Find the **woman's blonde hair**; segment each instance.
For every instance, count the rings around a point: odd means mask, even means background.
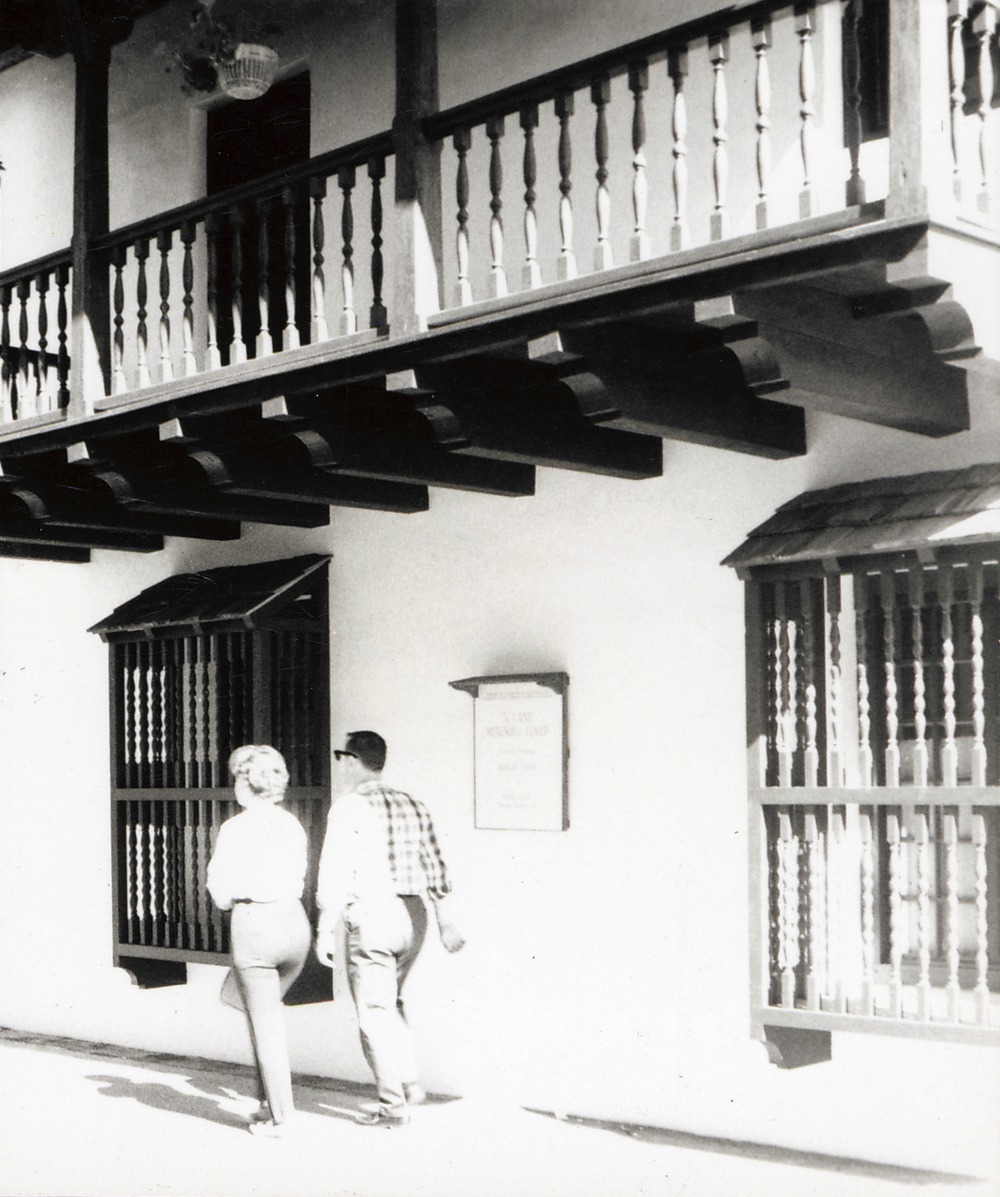
[[[288,769],[282,754],[270,745],[246,745],[236,749],[230,756],[228,763],[229,770],[235,780],[244,776],[252,792],[261,797],[269,797],[274,801],[281,801],[289,783]]]

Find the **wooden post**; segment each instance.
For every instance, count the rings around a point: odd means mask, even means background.
[[[106,259],[91,248],[95,239],[109,230],[108,89],[110,46],[96,41],[88,46],[75,46],[76,69],[72,262],[70,400],[67,414],[69,419],[82,419],[93,413],[95,402],[110,392],[111,372],[109,268]]]
[[[953,186],[954,169],[949,141],[949,47],[946,21],[936,0],[896,0],[889,8],[890,68],[889,98],[890,120],[890,180],[886,206],[886,217],[921,215],[945,202]]]
[[[393,126],[395,157],[396,246],[393,255],[393,288],[390,312],[391,331],[395,335],[406,335],[427,329],[427,317],[440,309],[442,264],[440,143],[427,140],[421,128],[421,119],[438,108],[436,0],[398,0],[396,7],[396,113]]]

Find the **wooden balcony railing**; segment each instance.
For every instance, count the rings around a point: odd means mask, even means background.
[[[427,327],[427,291],[437,288],[445,311],[433,320],[454,322],[472,302],[528,300],[539,287],[635,263],[705,253],[736,236],[795,237],[802,218],[838,214],[844,226],[891,216],[939,215],[988,228],[996,216],[996,5],[953,0],[932,20],[924,5],[821,1],[737,5],[411,123],[409,139],[389,132],[315,158],[302,166],[89,239],[85,267],[96,272],[93,289],[77,282],[84,310],[91,290],[102,310],[90,320],[102,354],[106,395],[69,395],[70,324],[87,311],[66,313],[69,253],[1,274],[3,385],[0,425],[19,425],[34,415],[86,417],[101,403],[200,375],[326,344],[366,328],[403,336]],[[410,159],[422,155],[452,171],[455,212],[421,237],[406,231],[395,168],[403,149],[399,175],[432,190],[441,186],[436,164],[421,173]],[[424,214],[435,220],[440,194],[427,198]],[[414,313],[413,277],[420,277],[421,312]],[[59,302],[53,339],[50,308],[54,289]],[[339,221],[330,221],[333,193],[339,193]],[[97,384],[81,363],[88,393]]]
[[[98,242],[111,270],[112,342],[112,395],[123,394],[354,333],[365,327],[381,330],[385,326],[382,187],[392,147],[388,134],[312,159],[306,164],[115,231]],[[328,191],[340,192],[335,286],[327,286]],[[364,281],[356,278],[359,238],[356,224],[359,177],[366,187],[365,230],[368,258]]]
[[[863,131],[859,35],[860,5],[774,4],[717,13],[439,114],[426,123],[432,137],[451,139],[455,172],[454,281],[446,299],[457,306],[564,279],[717,241],[738,233],[774,227],[865,200],[860,160]],[[523,228],[523,250],[517,256],[506,247],[503,182],[513,173],[524,188],[517,216]],[[830,61],[829,41],[833,40],[836,62],[844,61],[848,90],[842,110],[840,80],[817,74],[817,62]],[[475,241],[490,247],[484,288],[469,273]],[[825,161],[841,172],[839,185],[824,187]],[[520,126],[519,144],[512,145],[507,121]],[[520,271],[509,271],[507,262],[519,255]]]
[[[65,251],[35,261],[0,275],[0,424],[29,421],[34,417],[64,410],[68,404],[70,345],[67,293],[71,280],[70,253]]]
[[[960,562],[859,564],[853,574],[795,577],[750,583],[751,675],[759,726],[753,730],[751,790],[754,1018],[761,1026],[874,1030],[1000,1043],[1000,695],[997,679],[1000,579],[994,553],[986,550]]]

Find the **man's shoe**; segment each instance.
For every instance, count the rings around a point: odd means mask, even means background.
[[[404,1111],[398,1114],[392,1114],[380,1109],[372,1113],[363,1113],[358,1116],[357,1123],[363,1126],[381,1127],[386,1129],[390,1129],[407,1125],[410,1120],[409,1114]]]
[[[407,1103],[410,1107],[426,1103],[428,1095],[423,1086],[418,1083],[404,1084],[404,1091]]]

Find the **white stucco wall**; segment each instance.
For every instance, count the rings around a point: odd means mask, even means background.
[[[973,383],[974,432],[939,442],[820,416],[809,419],[810,455],[782,465],[668,442],[662,479],[634,483],[541,469],[535,498],[513,500],[435,491],[429,513],[408,517],[334,510],[328,530],[247,529],[238,545],[175,541],[152,556],[100,553],[85,567],[0,561],[0,1025],[249,1061],[244,1023],[217,1003],[220,969],[192,966],[187,986],[142,992],[111,966],[106,647],[84,629],[147,585],[176,571],[322,551],[331,552],[333,738],[354,726],[376,726],[390,741],[389,777],[432,803],[455,876],[468,948],[455,958],[430,943],[412,978],[409,1004],[429,1088],[885,1161],[969,1171],[995,1146],[1000,1052],[867,1036],[835,1035],[832,1063],[779,1073],[748,1035],[743,591],[719,560],[778,505],[809,486],[994,458],[997,419],[989,383]],[[569,673],[570,830],[560,833],[479,831],[472,824],[472,702],[447,682],[471,675],[541,670]],[[685,6],[631,5],[626,35],[616,9],[548,0],[522,22],[499,20],[499,7],[452,1],[442,7],[442,100],[448,104],[510,81],[508,63],[516,57],[520,78],[583,55],[668,24]],[[159,72],[138,82],[134,67],[153,30],[116,56],[112,82],[113,223],[134,219],[200,193],[202,106],[177,97],[176,80]],[[28,154],[31,109],[8,107],[10,95],[29,97],[43,73],[54,102],[51,137],[72,146],[63,103],[73,80],[64,63],[31,62],[0,76],[5,165],[3,226],[3,265],[58,248],[68,240],[68,181]],[[316,152],[388,127],[391,108],[391,34],[382,5],[344,7],[345,38],[337,47],[298,36],[289,61],[312,56]],[[349,1001],[288,1011],[294,1066],[304,1072],[366,1080]],[[970,261],[955,278],[971,306],[987,304]],[[375,80],[366,105],[342,103],[363,76]],[[38,227],[11,251],[11,231],[37,210]],[[976,328],[996,356],[1000,320]]]
[[[0,1024],[231,1059],[250,1059],[243,1021],[216,1001],[221,969],[192,966],[188,986],[141,992],[111,967],[105,646],[83,629],[140,588],[176,570],[331,550],[333,734],[373,725],[390,741],[389,776],[432,803],[453,867],[468,948],[452,958],[431,942],[414,972],[409,1003],[429,1086],[445,1091],[875,1159],[967,1169],[989,1149],[1000,1093],[996,1051],[837,1034],[831,1063],[780,1073],[748,1037],[746,834],[742,596],[739,582],[717,563],[749,527],[798,490],[850,426],[831,422],[809,459],[780,465],[670,444],[663,479],[634,483],[542,470],[535,498],[514,500],[436,493],[429,513],[408,517],[334,511],[330,529],[305,532],[250,530],[238,545],[175,544],[150,557],[98,554],[88,567],[0,562],[0,756],[4,801],[0,805]],[[492,832],[473,829],[471,701],[447,682],[472,674],[564,669],[569,675],[570,829],[565,832]],[[299,1071],[365,1080],[349,1000],[288,1011],[294,1063]],[[870,433],[886,453],[908,438]]]

